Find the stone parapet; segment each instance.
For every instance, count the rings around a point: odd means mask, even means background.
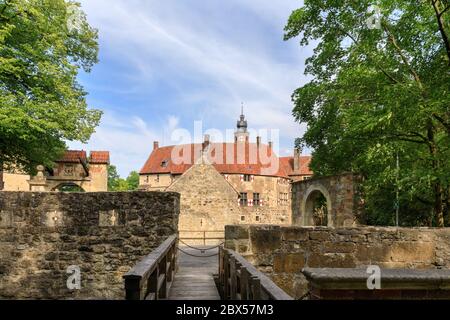
[[[122,275],[126,273],[135,262],[158,246],[170,235],[177,233],[179,210],[179,194],[172,192],[122,192],[78,193],[0,192],[0,299],[123,299],[124,295]],[[81,289],[69,290],[66,283],[70,274],[66,272],[70,266],[79,267],[81,274]]]
[[[379,269],[379,279],[378,288],[373,287],[369,288],[367,284],[369,276],[373,275],[364,268],[306,268],[302,270],[309,284],[310,299],[423,299],[450,299],[450,269],[444,269],[414,270],[412,269]]]
[[[307,282],[301,271],[304,268],[354,268],[375,265],[389,269],[396,269],[400,268],[415,269],[450,268],[450,228],[441,229],[425,228],[358,227],[350,228],[304,227],[289,227],[269,225],[262,226],[254,225],[234,225],[225,227],[225,246],[236,251],[242,255],[262,271],[270,275],[277,285],[294,297],[302,297],[307,291]]]

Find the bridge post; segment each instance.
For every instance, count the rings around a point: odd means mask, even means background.
[[[227,300],[230,298],[230,270],[229,255],[226,250],[225,252],[224,250],[224,299]]]
[[[158,300],[158,292],[157,288],[158,284],[158,277],[159,271],[157,266],[156,268],[152,274],[150,276],[148,281],[149,295],[151,295],[153,294],[155,298],[155,300]]]
[[[141,284],[141,277],[131,278],[130,276],[125,283],[125,299],[128,300],[142,300],[140,282]]]
[[[126,274],[122,277],[125,279],[126,300],[155,300],[167,298],[168,292],[167,283],[173,281],[174,275],[177,269],[177,235],[171,235],[162,244],[139,262]]]
[[[159,273],[158,278],[158,288],[160,288],[158,294],[158,299],[160,298],[164,299],[167,298],[167,254],[161,261],[158,269]]]
[[[243,300],[292,300],[292,298],[281,289],[269,278],[261,272],[256,269],[252,264],[243,257],[231,249],[221,248],[220,253],[219,271],[221,288],[223,292],[222,298],[225,300],[234,300],[238,299]]]
[[[173,270],[174,264],[174,246],[169,250],[168,259],[167,257],[169,265],[167,269],[167,275],[166,273],[167,281],[168,282],[172,282],[173,280],[174,268]]]
[[[236,260],[233,255],[229,258],[230,264],[230,299],[232,300],[236,300],[237,298],[237,283],[236,264]]]
[[[224,282],[224,256],[223,258],[224,253],[223,248],[219,246],[218,262],[219,268],[219,280],[220,288],[223,288]]]
[[[240,273],[240,290],[241,300],[248,300],[248,290],[249,274],[247,270],[244,266],[241,266]]]
[[[253,277],[252,275],[251,280],[251,284],[252,300],[260,300],[261,298],[261,286],[260,279],[257,277]]]

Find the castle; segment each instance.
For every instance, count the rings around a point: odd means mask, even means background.
[[[74,190],[90,192],[96,192],[107,191],[108,171],[108,167],[110,160],[110,156],[108,151],[91,151],[89,158],[85,150],[67,150],[60,159],[56,159],[54,167],[50,168],[44,168],[44,166],[38,166],[38,172],[36,176],[32,176],[19,170],[3,171],[4,191],[59,191]]]
[[[226,224],[273,224],[290,225],[292,220],[291,207],[291,182],[306,179],[313,175],[309,167],[311,156],[302,156],[300,150],[296,149],[292,157],[278,157],[273,150],[273,143],[264,144],[258,136],[255,142],[251,142],[244,114],[241,114],[237,124],[233,143],[212,142],[207,134],[202,143],[160,147],[158,142],[154,142],[152,152],[140,172],[140,189],[151,191],[173,191],[181,193],[181,205],[179,227],[180,237],[187,239],[191,236],[195,238],[203,232],[215,233],[218,239]]]

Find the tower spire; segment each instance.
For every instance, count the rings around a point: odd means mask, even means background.
[[[237,129],[235,132],[235,141],[248,141],[248,138],[249,134],[247,131],[247,122],[245,119],[243,102],[241,102],[241,113],[240,118],[237,122]]]

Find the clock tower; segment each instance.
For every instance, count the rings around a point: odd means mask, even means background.
[[[249,138],[249,133],[247,130],[247,122],[243,113],[243,107],[242,105],[241,110],[240,120],[237,121],[237,129],[235,132],[235,142],[248,142]]]

